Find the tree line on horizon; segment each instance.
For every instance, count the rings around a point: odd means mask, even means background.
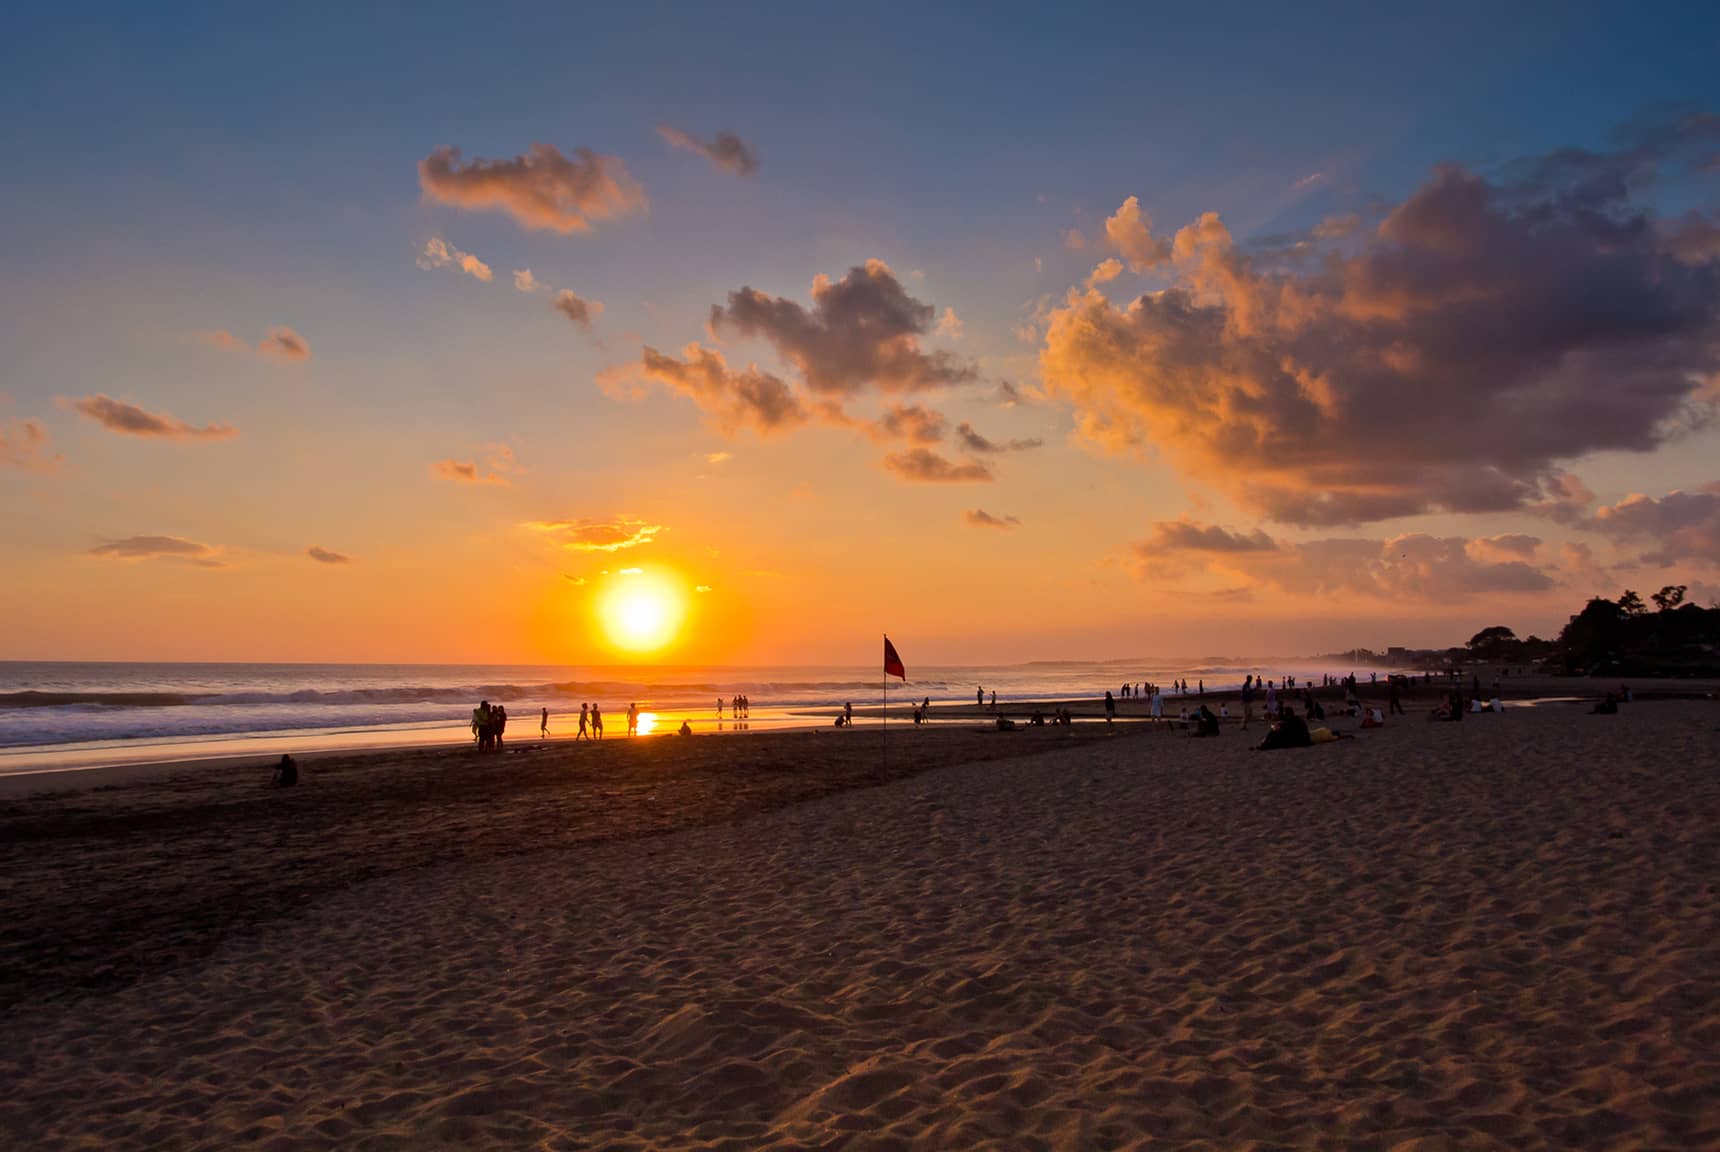
[[[1496,625],[1478,631],[1462,649],[1451,650],[1477,662],[1537,664],[1544,670],[1572,675],[1683,676],[1720,676],[1720,604],[1703,607],[1687,600],[1688,585],[1667,585],[1649,597],[1653,611],[1635,590],[1627,589],[1615,600],[1592,597],[1579,612],[1571,616],[1556,638],[1549,640],[1534,636],[1519,638],[1508,626]]]

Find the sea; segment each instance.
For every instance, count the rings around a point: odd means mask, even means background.
[[[481,699],[507,706],[510,739],[538,739],[542,710],[549,710],[552,737],[574,736],[582,703],[601,705],[611,736],[623,730],[628,704],[640,706],[643,732],[673,731],[684,718],[699,732],[823,726],[848,702],[870,723],[884,690],[882,669],[840,666],[656,667],[581,667],[538,665],[0,662],[0,774],[247,755],[468,741],[471,710]],[[1236,687],[1247,674],[1315,676],[1338,669],[1314,660],[1221,660],[1040,662],[1006,666],[911,667],[908,681],[889,681],[893,718],[924,698],[938,704],[971,703],[981,687],[1000,701],[1092,699],[1129,681],[1168,684],[1179,677],[1214,690]],[[730,699],[747,695],[751,706],[744,725],[733,718]]]

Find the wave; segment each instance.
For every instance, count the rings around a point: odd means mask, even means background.
[[[563,698],[607,700],[624,697],[662,701],[684,700],[690,702],[740,693],[799,700],[809,694],[836,692],[858,693],[877,688],[879,681],[832,681],[660,683],[606,680],[531,684],[481,684],[457,686],[402,685],[369,688],[319,689],[201,693],[169,692],[56,692],[35,690],[0,694],[0,708],[96,707],[101,708],[158,708],[191,706],[300,705],[326,706],[447,703],[469,705],[483,699],[501,702]],[[924,684],[916,687],[938,688],[942,685]]]
[[[32,690],[0,694],[0,708],[60,707],[82,705],[141,708],[182,706],[199,701],[199,696],[181,693],[120,692],[48,692]]]

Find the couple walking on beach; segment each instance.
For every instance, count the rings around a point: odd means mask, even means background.
[[[592,703],[588,705],[582,702],[578,730],[575,739],[592,739],[601,740],[603,735],[603,718],[598,704]]]

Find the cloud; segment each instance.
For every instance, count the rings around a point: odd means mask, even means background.
[[[627,517],[619,517],[607,520],[584,518],[564,520],[528,522],[523,526],[530,530],[552,536],[562,547],[573,551],[614,553],[650,543],[663,530],[663,526]]]
[[[1507,563],[1514,560],[1533,561],[1543,542],[1539,537],[1523,534],[1503,534],[1489,537],[1474,538],[1468,541],[1466,548],[1470,556],[1478,560],[1493,563]]]
[[[57,467],[64,459],[58,455],[51,455],[51,436],[37,420],[23,420],[0,424],[0,466],[35,472],[48,472]]]
[[[313,545],[307,549],[305,555],[319,563],[333,565],[343,565],[352,563],[351,557]]]
[[[208,545],[176,537],[143,535],[107,542],[90,549],[90,555],[130,560],[165,559],[190,563],[197,566],[212,568],[226,566],[219,558],[218,550]]]
[[[660,136],[673,146],[705,156],[716,168],[740,176],[748,176],[754,173],[759,165],[756,152],[733,132],[720,131],[710,142],[665,124],[660,124],[657,129]]]
[[[1090,287],[1109,282],[1119,277],[1123,271],[1122,262],[1113,257],[1104,260],[1094,268],[1087,279],[1086,284]]]
[[[719,451],[706,454],[704,458],[706,463],[714,466],[723,464],[732,459],[732,454],[726,451]]]
[[[1278,542],[1261,530],[1246,533],[1230,530],[1218,525],[1203,525],[1183,519],[1174,521],[1164,521],[1155,523],[1153,539],[1141,547],[1157,553],[1172,551],[1214,554],[1248,552],[1267,552],[1279,550]]]
[[[977,508],[964,511],[964,519],[969,526],[1013,530],[1021,526],[1021,522],[1016,516],[1006,515],[1000,518]]]
[[[1330,538],[1299,542],[1275,540],[1260,531],[1244,532],[1182,520],[1157,524],[1152,538],[1134,545],[1132,558],[1137,575],[1146,578],[1174,577],[1192,570],[1209,571],[1227,579],[1247,581],[1244,587],[1272,590],[1292,597],[1364,598],[1390,601],[1408,599],[1445,603],[1481,595],[1543,592],[1557,586],[1551,573],[1522,559],[1492,559],[1471,540],[1409,533],[1387,538]]]
[[[915,483],[991,483],[995,478],[990,467],[983,462],[971,460],[956,464],[940,454],[925,448],[914,448],[884,456],[883,464],[886,468],[903,480]]]
[[[541,282],[537,281],[532,271],[528,268],[514,271],[513,276],[515,286],[518,291],[525,293],[531,293],[541,290],[545,287]]]
[[[935,329],[936,334],[952,340],[960,340],[964,332],[964,324],[952,308],[946,306]]]
[[[1152,234],[1150,217],[1142,211],[1138,198],[1131,196],[1124,201],[1115,214],[1105,221],[1105,232],[1108,243],[1123,255],[1132,271],[1141,272],[1149,270],[1167,262],[1171,256],[1171,243]]]
[[[926,389],[969,381],[977,376],[974,369],[946,352],[923,352],[918,339],[932,331],[936,309],[911,297],[883,261],[873,260],[853,268],[838,282],[819,275],[812,284],[813,308],[744,287],[728,294],[727,304],[712,306],[710,330],[763,338],[797,369],[806,388],[816,395],[837,398],[855,395],[871,386],[888,393]]]
[[[604,306],[600,301],[583,299],[572,291],[565,289],[557,293],[552,304],[553,308],[564,315],[576,326],[588,332],[591,330],[594,317],[602,313]]]
[[[747,427],[762,437],[807,423],[811,415],[800,396],[785,381],[752,365],[742,371],[731,371],[721,353],[692,342],[683,349],[681,360],[646,345],[639,362],[605,370],[598,382],[611,389],[624,380],[639,377],[660,383],[693,400],[713,427],[727,436]]]
[[[482,463],[476,459],[463,460],[450,458],[436,462],[432,467],[432,474],[439,478],[457,482],[507,487],[511,485],[510,474],[519,471],[512,449],[504,444],[492,444],[485,447]]]
[[[254,346],[233,333],[224,329],[203,331],[194,334],[194,339],[205,346],[240,352],[253,352],[264,357],[284,362],[299,362],[311,358],[311,350],[307,340],[295,330],[286,326],[271,326],[261,340]]]
[[[472,254],[458,249],[439,237],[430,237],[416,261],[418,267],[425,270],[447,267],[454,267],[482,282],[491,282],[493,275],[491,267]]]
[[[575,586],[586,586],[589,582],[585,576],[576,576],[571,574],[563,573],[563,578]]]
[[[564,234],[588,231],[595,221],[625,216],[648,207],[647,196],[619,158],[599,154],[585,148],[576,149],[571,159],[550,145],[533,144],[527,153],[508,160],[490,161],[479,158],[464,164],[459,148],[438,148],[419,164],[420,187],[428,198],[463,209],[502,211],[527,230],[546,230]]]
[[[1606,156],[1536,168],[1528,178],[1496,184],[1457,167],[1442,168],[1366,236],[1291,269],[1258,268],[1213,213],[1178,231],[1170,248],[1174,285],[1117,308],[1096,291],[1075,292],[1052,314],[1040,355],[1047,391],[1075,407],[1079,435],[1103,452],[1159,451],[1183,475],[1219,488],[1244,508],[1281,522],[1308,525],[1353,523],[1428,512],[1495,512],[1545,501],[1563,491],[1561,463],[1600,450],[1651,451],[1712,411],[1700,384],[1720,372],[1720,267],[1678,260],[1650,212],[1630,200],[1654,157],[1641,152],[1624,181]],[[1710,150],[1720,130],[1700,124]]]
[[[149,438],[188,439],[223,439],[237,436],[236,430],[228,425],[218,424],[195,426],[168,415],[151,413],[135,405],[99,394],[68,401],[72,409],[113,432]]]
[[[1620,541],[1640,541],[1651,545],[1639,562],[1663,566],[1689,561],[1720,565],[1720,481],[1691,491],[1675,490],[1660,497],[1632,493],[1614,505],[1600,507],[1586,526]]]
[[[956,434],[963,447],[971,452],[989,454],[1024,451],[1040,447],[1043,442],[1038,439],[1013,439],[1006,442],[998,442],[990,440],[979,433],[969,423],[964,421],[957,425]]]
[[[1083,250],[1086,246],[1086,238],[1078,228],[1068,228],[1061,233],[1061,242],[1066,249],[1073,250]]]
[[[694,593],[710,593],[712,590],[712,586],[701,584],[695,586]]]
[[[264,356],[290,362],[310,359],[311,352],[307,341],[293,329],[283,326],[276,326],[270,328],[257,347],[258,352]]]
[[[918,405],[890,404],[877,420],[863,426],[874,440],[905,440],[917,444],[931,444],[941,442],[944,437],[947,421],[940,412]]]

